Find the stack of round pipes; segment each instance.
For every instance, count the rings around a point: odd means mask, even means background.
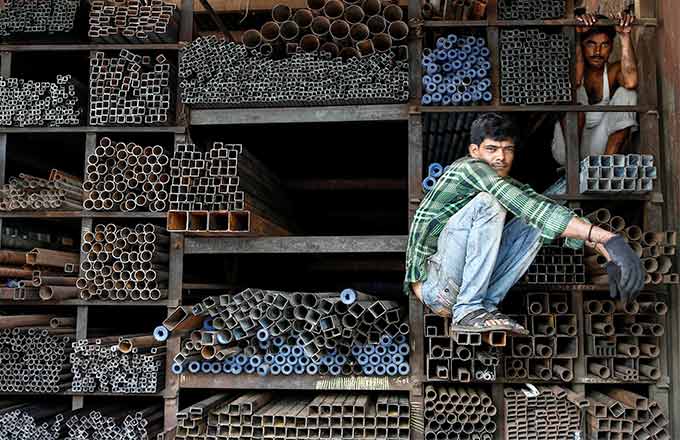
[[[181,52],[179,73],[182,102],[189,104],[207,104],[228,107],[285,106],[363,104],[395,103],[407,101],[409,96],[408,62],[397,60],[393,52],[383,52],[343,61],[339,58],[332,59],[327,51],[295,52],[288,58],[273,60],[260,53],[253,53],[240,44],[220,42],[213,36],[195,39],[190,46]]]
[[[143,147],[134,143],[114,142],[109,137],[102,137],[94,152],[87,159],[86,177],[81,189],[87,193],[82,207],[87,210],[114,210],[127,211],[146,210],[154,212],[164,212],[167,208],[168,193],[167,189],[170,179],[168,172],[169,159],[160,145]]]
[[[424,415],[426,440],[435,440],[441,438],[460,440],[492,440],[497,428],[496,423],[493,419],[497,411],[490,396],[484,391],[473,388],[451,387],[435,387],[428,385],[425,391],[425,408]]]
[[[57,75],[56,82],[39,82],[14,78],[0,78],[0,102],[4,103],[0,111],[0,125],[21,127],[34,126],[47,126],[51,127],[73,125],[79,125],[82,111],[79,107],[78,92],[85,87],[67,75]]]
[[[423,50],[422,64],[424,74],[422,78],[423,93],[422,100],[422,105],[469,105],[481,103],[489,104],[492,100],[490,72],[491,74],[490,52],[485,39],[481,37],[451,34],[436,39],[436,48],[432,49],[427,48]]]
[[[403,20],[403,11],[398,4],[387,4],[383,7],[381,0],[347,0],[307,0],[307,7],[293,11],[286,4],[278,4],[272,8],[272,21],[266,22],[259,30],[247,30],[242,37],[242,41],[246,48],[259,51],[265,55],[291,54],[298,51],[309,52],[324,51],[332,57],[340,56],[344,59],[370,55],[376,52],[386,52],[397,46],[401,58],[405,59],[408,51],[405,45],[409,27]]]
[[[82,199],[81,181],[77,178],[53,169],[49,180],[22,173],[17,177],[10,178],[8,184],[0,186],[0,211],[29,210],[49,210],[54,209],[79,210]]]
[[[501,20],[529,20],[552,19],[556,19],[564,17],[566,13],[565,4],[565,0],[499,0],[498,7],[498,15]]]
[[[0,9],[0,36],[8,36],[15,33],[58,32],[70,31],[73,27],[77,10],[80,4],[78,0],[51,0],[38,2],[22,0],[8,0],[4,2],[4,7]]]
[[[71,358],[73,376],[72,391],[86,393],[99,392],[129,394],[156,393],[164,382],[165,349],[151,336],[135,335],[133,336],[112,336],[94,339],[91,344],[89,340],[80,340],[74,343]]]
[[[146,223],[131,227],[120,227],[113,224],[97,224],[93,231],[84,232],[81,250],[84,258],[80,265],[83,276],[78,278],[76,285],[80,290],[82,299],[139,300],[159,300],[167,295],[167,289],[168,271],[168,253],[169,235],[162,229],[155,225]]]

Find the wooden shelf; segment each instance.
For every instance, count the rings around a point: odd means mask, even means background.
[[[168,212],[133,212],[103,211],[56,211],[14,211],[0,212],[0,218],[33,218],[56,219],[79,218],[106,218],[137,219],[141,218],[154,219],[159,219],[166,218]]]
[[[659,192],[639,193],[613,192],[604,192],[600,193],[593,193],[570,195],[551,195],[550,198],[556,200],[581,201],[586,201],[593,200],[597,201],[602,200],[616,201],[620,200],[625,201],[648,201],[654,203],[663,203],[664,201],[663,194]]]
[[[69,396],[92,396],[115,397],[125,397],[123,398],[132,397],[138,398],[149,397],[164,397],[164,392],[148,393],[115,393],[93,392],[92,393],[67,391],[62,394]]]
[[[414,111],[422,113],[446,113],[469,112],[623,112],[646,113],[658,110],[653,106],[648,105],[626,106],[607,106],[585,105],[559,104],[553,105],[486,105],[464,106],[416,106]]]
[[[36,133],[185,133],[185,127],[179,126],[87,126],[45,127],[39,126],[37,127],[0,127],[0,134],[25,133],[33,134]]]
[[[387,105],[366,105],[303,107],[257,108],[233,108],[229,109],[209,108],[191,108],[191,125],[222,125],[255,124],[302,123],[347,122],[390,121],[404,121],[408,119],[408,104],[391,104]]]
[[[185,234],[185,254],[237,254],[256,253],[292,254],[359,253],[404,253],[406,249],[407,236],[320,236],[312,237],[298,236],[243,238],[237,237],[195,237]]]
[[[123,301],[93,300],[67,299],[69,300],[56,301],[0,300],[0,305],[5,306],[83,306],[105,306],[109,307],[123,306],[146,307],[170,307],[175,303],[165,299],[154,301],[131,301],[129,300]]]
[[[514,379],[498,378],[494,381],[474,381],[470,383],[477,385],[488,384],[523,385],[529,383],[541,385],[542,384],[555,384],[567,387],[574,384],[584,385],[609,384],[620,384],[624,385],[639,384],[654,384],[662,382],[663,377],[657,381],[651,380],[623,381],[616,379],[604,379],[592,377],[580,377],[568,382],[557,380],[550,380],[546,381],[536,378]],[[424,380],[425,383],[439,384],[448,383],[461,383],[450,380]]]
[[[233,389],[254,389],[311,390],[324,391],[329,390],[406,391],[411,390],[411,379],[407,377],[373,377],[329,376],[287,375],[265,376],[242,374],[238,375],[218,374],[185,374],[180,375],[179,382],[180,388]]]
[[[103,51],[127,49],[132,51],[139,50],[178,50],[186,46],[186,44],[176,43],[161,43],[117,44],[95,43],[68,43],[46,44],[42,43],[30,44],[19,43],[15,44],[9,43],[0,44],[0,51],[19,52],[64,51]]]
[[[574,19],[548,19],[544,20],[497,20],[493,22],[486,20],[472,20],[468,21],[454,20],[424,20],[424,28],[439,28],[462,27],[484,27],[488,26],[501,27],[525,27],[548,26],[577,26],[580,24]],[[656,18],[637,18],[635,25],[638,26],[657,27],[658,23]],[[601,20],[597,23],[602,26],[612,26],[616,23],[611,20]]]

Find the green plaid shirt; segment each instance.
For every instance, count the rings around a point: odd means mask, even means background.
[[[481,192],[492,194],[507,210],[530,225],[540,230],[542,238],[549,241],[557,238],[563,233],[571,219],[575,215],[572,211],[537,193],[528,185],[520,183],[509,177],[502,178],[484,161],[469,157],[465,157],[453,163],[438,180],[434,188],[427,194],[416,212],[410,229],[406,257],[406,275],[404,284],[405,292],[410,293],[410,283],[425,280],[427,276],[426,265],[427,259],[437,251],[438,238],[450,218]],[[583,241],[567,238],[564,245],[576,249],[583,246]]]

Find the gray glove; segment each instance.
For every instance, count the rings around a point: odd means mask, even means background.
[[[641,290],[644,286],[644,270],[640,259],[632,250],[625,241],[622,236],[617,235],[603,244],[611,259],[606,265],[606,269],[609,277],[609,284],[610,296],[613,298],[619,297],[623,303],[635,300]]]

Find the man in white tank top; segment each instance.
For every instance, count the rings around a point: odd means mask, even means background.
[[[611,18],[619,22],[615,28],[594,26],[600,18],[607,17],[588,14],[577,17],[577,20],[584,25],[576,28],[580,38],[580,43],[577,47],[576,60],[577,102],[583,105],[619,105],[628,106],[637,105],[638,97],[636,90],[638,85],[637,63],[633,45],[631,33],[634,16],[623,13]],[[584,158],[589,155],[614,154],[618,153],[628,136],[637,129],[636,112],[588,112],[579,114],[580,156]],[[552,151],[555,160],[561,165],[565,165],[566,157],[566,149],[563,131],[563,121],[555,123]],[[618,33],[621,44],[621,61],[609,63],[609,59],[614,45],[614,38]],[[564,193],[564,181],[553,186],[546,193]]]

